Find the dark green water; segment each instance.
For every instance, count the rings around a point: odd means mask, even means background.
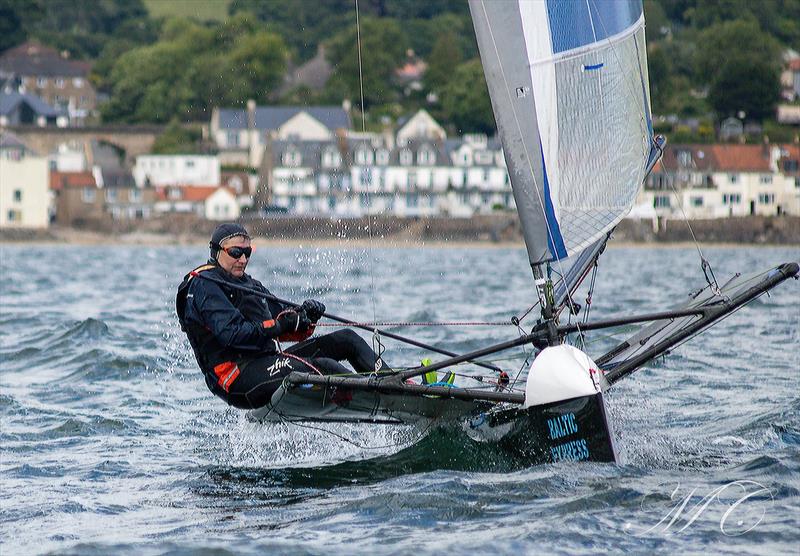
[[[608,403],[624,464],[564,464],[529,467],[488,446],[474,444],[456,430],[437,430],[420,439],[418,430],[370,426],[331,426],[347,443],[319,429],[251,424],[208,393],[172,312],[173,294],[182,274],[203,261],[207,253],[196,247],[1,246],[0,251],[0,552],[4,554],[366,554],[658,552],[796,554],[800,536],[800,283],[793,280],[610,391]],[[523,311],[534,296],[523,249],[441,248],[353,250],[259,248],[248,270],[278,294],[295,299],[317,296],[334,312],[361,321],[499,321]],[[592,315],[599,318],[668,308],[703,283],[695,250],[675,248],[612,248],[602,257]],[[800,258],[798,248],[746,248],[706,249],[719,278]],[[513,328],[429,327],[395,330],[458,352],[516,337]],[[426,354],[386,341],[388,362],[412,365]],[[586,351],[597,356],[615,339],[596,336]],[[520,350],[500,363],[516,371],[525,356]]]

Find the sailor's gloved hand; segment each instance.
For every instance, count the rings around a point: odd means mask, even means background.
[[[289,310],[283,311],[274,319],[280,328],[280,333],[305,332],[311,325],[311,321],[304,310],[300,309],[301,310]]]
[[[323,315],[326,308],[324,304],[316,300],[310,299],[304,301],[301,306],[300,309],[304,311],[312,323],[316,323]]]

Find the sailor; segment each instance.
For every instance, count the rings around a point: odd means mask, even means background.
[[[386,367],[364,340],[349,328],[311,339],[317,321],[324,315],[325,305],[311,298],[298,307],[285,306],[267,297],[271,294],[263,285],[245,272],[252,254],[251,238],[243,226],[233,223],[225,223],[218,226],[213,233],[210,243],[211,256],[207,263],[187,274],[178,289],[176,307],[182,330],[186,333],[209,389],[233,407],[251,409],[266,405],[285,377],[294,371],[325,374],[348,374],[354,372],[339,362],[347,361],[357,373],[370,373]],[[280,342],[300,342],[284,348]]]

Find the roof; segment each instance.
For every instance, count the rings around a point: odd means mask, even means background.
[[[90,62],[73,60],[64,57],[55,49],[32,42],[27,42],[5,51],[0,56],[0,71],[30,76],[87,77],[92,66]]]
[[[340,106],[318,106],[314,107],[294,106],[271,106],[269,107],[257,107],[255,111],[255,128],[262,130],[275,130],[297,114],[304,112],[310,115],[331,130],[342,128],[351,129],[349,114]],[[248,120],[246,109],[219,109],[219,125],[221,129],[246,129]]]
[[[73,188],[96,187],[95,178],[91,172],[60,172],[54,170],[50,172],[50,189],[56,191],[68,188]]]
[[[21,103],[27,103],[35,113],[48,117],[57,117],[61,112],[48,104],[38,97],[31,94],[23,94],[16,92],[0,93],[0,115],[7,115],[15,111]]]
[[[721,144],[710,145],[710,148],[716,161],[716,165],[715,169],[721,171],[734,171],[745,172],[749,171],[758,172],[771,172],[769,149],[761,145]]]
[[[9,149],[13,148],[20,149],[27,149],[27,146],[14,134],[10,132],[6,131],[0,131],[0,149]]]

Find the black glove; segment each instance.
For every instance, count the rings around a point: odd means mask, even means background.
[[[287,310],[280,313],[275,319],[277,324],[280,328],[280,334],[295,332],[305,332],[311,325],[311,321],[308,317],[305,311],[301,310]]]
[[[304,301],[300,307],[301,310],[305,312],[312,323],[316,323],[324,314],[326,308],[324,304],[318,301],[311,299]]]

